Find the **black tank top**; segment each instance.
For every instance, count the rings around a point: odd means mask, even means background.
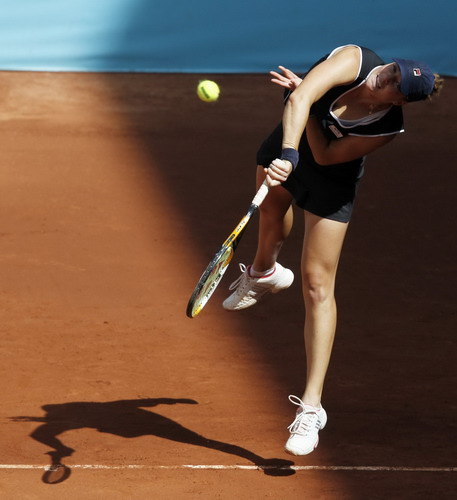
[[[352,126],[344,125],[330,113],[333,105],[343,94],[363,83],[373,69],[385,63],[378,55],[371,50],[364,47],[358,47],[361,51],[361,65],[359,74],[355,80],[349,84],[335,87],[331,89],[312,105],[311,110],[311,114],[315,115],[319,120],[327,136],[331,139],[339,138],[349,135],[363,136],[372,137],[395,134],[403,132],[403,114],[401,106],[397,106],[393,105],[384,115],[369,123]],[[311,67],[310,70],[325,60],[338,49],[324,56]],[[285,102],[289,98],[290,92],[285,95]]]

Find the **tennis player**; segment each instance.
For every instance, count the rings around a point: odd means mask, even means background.
[[[289,400],[298,407],[294,421],[289,427],[290,435],[285,446],[286,451],[295,455],[304,455],[313,451],[318,443],[318,432],[326,425],[327,415],[320,402],[336,329],[335,277],[340,254],[352,211],[358,185],[363,174],[366,155],[386,145],[404,130],[402,108],[407,103],[424,100],[441,90],[442,79],[422,62],[397,58],[387,64],[371,50],[354,44],[337,48],[317,62],[302,79],[281,65],[281,73],[271,72],[273,82],[285,88],[286,103],[282,121],[261,146],[257,155],[257,183],[259,187],[266,177],[270,192],[260,209],[258,248],[251,266],[240,265],[243,274],[229,287],[234,292],[222,303],[225,309],[235,311],[253,306],[268,292],[276,293],[289,287],[295,279],[292,271],[281,266],[277,261],[281,247],[292,226],[292,200],[304,211],[305,228],[301,267],[303,292],[306,314],[304,329],[307,369],[306,385],[302,397],[289,396]]]

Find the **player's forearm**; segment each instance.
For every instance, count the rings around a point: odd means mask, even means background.
[[[347,162],[361,158],[392,141],[395,136],[394,134],[386,136],[372,137],[367,137],[347,136],[337,139],[328,139],[325,135],[320,123],[313,115],[308,121],[306,131],[308,142],[314,157],[315,161],[321,165],[333,165]]]
[[[283,138],[282,149],[291,148],[298,150],[299,144],[307,123],[311,104],[303,97],[298,98],[292,94],[289,99],[286,105],[283,116]]]

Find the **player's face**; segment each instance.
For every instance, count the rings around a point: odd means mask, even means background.
[[[405,96],[400,92],[401,73],[397,63],[391,63],[380,67],[371,74],[368,82],[367,83],[370,89],[378,101],[385,102],[400,103],[405,101]]]

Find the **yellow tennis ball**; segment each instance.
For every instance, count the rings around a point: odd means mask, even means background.
[[[200,99],[205,102],[213,102],[218,100],[220,93],[220,89],[217,83],[213,81],[209,80],[200,81],[197,87],[197,94]]]

